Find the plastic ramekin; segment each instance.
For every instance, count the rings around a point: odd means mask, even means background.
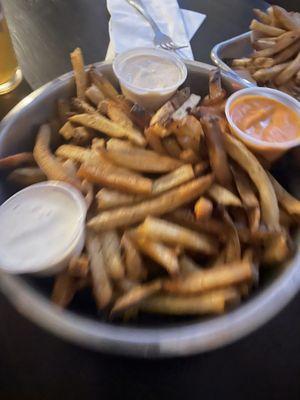
[[[18,192],[11,197],[0,206],[0,226],[3,214],[13,207],[17,207],[26,197],[38,199],[43,198],[49,193],[54,191],[59,192],[65,196],[74,204],[75,216],[72,230],[69,235],[63,239],[64,243],[59,252],[52,259],[45,254],[45,259],[39,263],[29,267],[27,262],[27,267],[22,263],[12,266],[11,263],[5,261],[5,249],[1,249],[1,242],[0,245],[0,269],[13,274],[28,273],[43,275],[50,275],[58,273],[67,266],[72,257],[80,254],[84,246],[85,236],[85,222],[87,209],[84,197],[79,190],[68,184],[63,182],[53,181],[47,181],[31,185]],[[47,231],[43,240],[46,246],[51,246],[52,244],[47,237]],[[20,240],[26,240],[26,237],[21,237]]]
[[[150,110],[155,110],[165,103],[176,91],[181,84],[186,80],[187,74],[187,69],[183,61],[172,52],[154,48],[141,47],[118,54],[113,63],[113,70],[120,83],[121,88],[124,95],[135,103],[136,103]],[[139,55],[148,56],[154,56],[173,61],[174,63],[180,71],[180,79],[173,85],[168,87],[151,89],[141,88],[131,84],[122,75],[122,66],[131,58]]]
[[[233,121],[231,117],[230,110],[232,103],[236,100],[244,96],[253,95],[258,95],[264,97],[271,98],[278,101],[294,110],[300,115],[300,103],[290,95],[275,89],[260,87],[252,87],[250,88],[242,89],[232,94],[227,100],[225,108],[225,113],[232,133],[243,142],[249,148],[254,152],[261,155],[266,159],[270,161],[274,161],[281,156],[288,150],[299,145],[300,145],[300,137],[289,141],[281,142],[266,142],[253,137],[247,134],[237,127],[237,126]]]

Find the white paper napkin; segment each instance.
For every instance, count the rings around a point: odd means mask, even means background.
[[[116,54],[137,47],[154,47],[153,40],[154,34],[150,25],[138,11],[125,0],[107,0],[107,6],[111,16],[109,26],[110,42],[106,56],[106,59],[113,59]],[[180,9],[176,0],[142,0],[148,12],[152,17],[163,32],[171,37],[176,44],[189,46],[177,53],[183,58],[190,59],[194,59],[191,47],[189,42],[206,17],[206,15],[192,11]]]

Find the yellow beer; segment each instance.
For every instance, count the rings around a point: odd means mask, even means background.
[[[1,9],[1,3],[0,5],[0,94],[8,92],[18,85],[21,79],[21,75],[15,54],[5,18]]]

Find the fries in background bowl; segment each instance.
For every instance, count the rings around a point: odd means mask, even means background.
[[[96,307],[109,318],[120,317],[128,319],[142,312],[169,315],[195,315],[224,313],[254,291],[259,282],[261,270],[266,267],[279,265],[293,255],[292,233],[299,220],[300,203],[286,191],[243,144],[230,135],[224,112],[224,104],[227,95],[222,86],[219,70],[211,71],[209,82],[209,92],[203,99],[186,89],[179,90],[171,99],[152,115],[119,94],[106,77],[95,70],[84,71],[81,51],[76,50],[72,55],[77,91],[77,98],[58,102],[59,134],[63,143],[52,152],[50,148],[50,128],[45,124],[37,136],[34,152],[14,156],[0,160],[9,181],[24,186],[36,180],[53,178],[71,183],[84,193],[88,203],[87,232],[85,249],[80,257],[73,259],[67,269],[55,277],[52,299],[58,306],[67,307],[83,289],[91,291]]]

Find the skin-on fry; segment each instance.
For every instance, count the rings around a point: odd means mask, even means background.
[[[231,173],[229,168],[227,156],[224,148],[223,137],[217,118],[211,117],[205,118],[203,120],[203,125],[204,131],[209,153],[210,163],[213,171],[215,175],[218,182],[225,187],[231,187],[232,178]]]
[[[93,113],[96,111],[94,107],[87,102],[81,98],[73,98],[71,101],[72,108],[74,108],[77,112],[82,113]]]
[[[253,75],[254,79],[258,82],[260,82],[264,83],[269,81],[273,79],[290,64],[288,63],[283,63],[271,67],[269,68],[265,68],[257,70]]]
[[[277,41],[275,45],[266,49],[258,51],[253,54],[253,57],[270,57],[278,53],[294,43],[294,42],[300,38],[300,31],[291,31],[282,35],[281,39]]]
[[[177,255],[174,249],[170,248],[159,242],[151,240],[140,235],[135,232],[131,232],[130,236],[141,252],[151,258],[160,265],[171,275],[177,275],[179,272],[179,264],[178,260]]]
[[[80,189],[80,182],[75,178],[70,176],[64,168],[61,162],[51,153],[50,148],[51,127],[45,124],[40,127],[36,140],[34,148],[33,153],[35,160],[40,168],[45,174],[49,180],[56,180],[66,182]]]
[[[300,51],[299,53],[295,59],[291,62],[289,64],[283,71],[279,73],[279,74],[275,79],[275,84],[280,86],[281,85],[282,85],[289,81],[300,69]]]
[[[97,153],[88,149],[81,147],[82,146],[71,145],[67,144],[69,145],[62,145],[58,147],[55,153],[58,157],[65,159],[70,159],[77,162],[82,163],[95,163],[99,164],[101,160],[100,155]]]
[[[241,257],[241,249],[240,242],[237,230],[235,225],[232,219],[226,210],[224,209],[222,212],[224,220],[227,226],[227,242],[224,251],[224,258],[226,263],[234,262],[235,261],[240,259]]]
[[[277,231],[279,230],[279,209],[277,199],[272,185],[267,174],[261,165],[252,153],[240,141],[229,135],[224,135],[224,139],[225,147],[229,155],[244,169],[246,165],[246,171],[255,185],[259,193],[261,206],[262,216],[265,223],[270,230]]]
[[[188,181],[192,180],[195,176],[192,166],[190,164],[186,164],[181,166],[173,171],[160,177],[153,181],[153,185],[152,192],[154,194],[158,194],[166,191],[170,189],[178,186]]]
[[[133,281],[140,281],[146,278],[147,272],[143,264],[142,258],[135,244],[128,234],[125,232],[122,237],[121,244],[124,250],[125,267],[126,273],[127,278]]]
[[[88,84],[88,80],[87,75],[84,68],[84,62],[82,53],[80,48],[76,48],[70,55],[73,68],[74,72],[76,87],[77,93],[77,97],[81,99],[84,99],[86,89],[87,89]]]
[[[283,29],[279,28],[264,24],[254,19],[252,21],[250,25],[250,29],[254,31],[258,31],[262,33],[267,36],[279,36],[285,33],[286,31]]]
[[[111,189],[103,188],[101,189],[100,189],[96,196],[98,207],[100,210],[104,210],[112,208],[119,206],[133,204],[138,202],[144,199],[144,196],[125,193],[115,190]]]
[[[0,170],[16,168],[22,165],[27,164],[34,164],[35,160],[33,154],[30,152],[21,152],[23,153],[19,153],[9,156],[0,159]]]
[[[59,129],[59,134],[62,135],[65,140],[71,140],[73,138],[74,134],[74,126],[70,123],[72,122],[68,121]]]
[[[215,314],[219,314],[225,311],[226,304],[232,302],[233,300],[238,301],[239,299],[239,294],[236,288],[228,288],[224,289],[220,289],[205,293],[201,295],[188,297],[181,297],[164,294],[152,296],[142,302],[139,306],[140,310],[145,312],[175,315],[192,315]]]
[[[102,150],[102,153],[110,160],[116,164],[136,171],[157,173],[160,172],[166,172],[174,170],[182,165],[180,161],[164,155],[159,155],[154,151],[135,148],[129,149],[119,151],[117,150]]]
[[[126,140],[117,139],[111,138],[113,139],[109,139],[106,143],[106,149],[109,150],[116,150],[120,151],[121,150],[125,150],[135,148],[130,141]],[[105,148],[105,146],[102,146],[102,148]]]
[[[104,95],[104,96],[114,100],[118,100],[119,93],[117,91],[114,87],[104,75],[98,71],[93,67],[91,67],[89,71],[89,75],[93,83]]]
[[[131,193],[142,194],[147,194],[151,193],[152,189],[152,183],[151,179],[140,176],[139,175],[127,172],[127,170],[118,167],[106,162],[102,161],[99,165],[95,164],[82,164],[77,173],[78,177],[86,179],[90,182],[110,187],[119,190]]]
[[[273,57],[273,62],[275,65],[283,63],[288,60],[290,59],[300,51],[300,40],[297,40],[297,41]]]
[[[156,280],[146,284],[138,285],[134,287],[117,300],[114,305],[111,312],[111,316],[123,311],[130,307],[134,306],[152,295],[160,291],[162,285],[160,280]]]
[[[109,211],[105,211],[93,218],[87,223],[88,227],[97,231],[114,228],[127,225],[131,225],[141,221],[149,215],[158,216],[170,212],[183,205],[193,200],[198,197],[207,190],[212,183],[213,178],[210,174],[203,177],[198,178],[160,195],[153,199],[145,200],[137,205],[121,207],[115,210]]]
[[[241,207],[242,205],[241,200],[235,195],[232,192],[218,184],[214,183],[210,188],[208,191],[209,196],[216,202],[224,206],[228,206]]]
[[[121,248],[120,239],[117,233],[114,229],[109,231],[101,232],[102,250],[103,254],[103,258],[108,275],[113,279],[116,280],[122,279],[124,277],[125,269],[121,257],[120,246]]]
[[[82,256],[74,256],[70,261],[68,267],[68,272],[71,276],[79,278],[86,278],[89,272],[89,259],[87,255],[85,254],[80,255]]]
[[[103,309],[110,303],[112,296],[112,288],[106,271],[104,262],[103,258],[101,238],[95,235],[90,232],[88,232],[86,240],[86,245],[88,254],[90,261],[90,268],[92,279],[92,283],[95,300],[99,309]]]
[[[294,18],[292,14],[287,11],[283,8],[279,6],[273,6],[273,11],[276,18],[284,28],[288,30],[292,30],[299,29],[300,27],[300,21]]]
[[[202,220],[210,218],[213,210],[213,206],[212,202],[208,199],[204,197],[200,197],[198,201],[195,204],[194,209],[194,213],[197,220]]]
[[[181,149],[175,137],[173,136],[169,136],[163,139],[163,145],[169,155],[174,158],[179,158],[181,151]]]
[[[89,100],[92,103],[96,106],[103,100],[105,99],[105,97],[103,93],[96,85],[92,84],[85,92],[85,95]]]
[[[46,176],[40,168],[36,167],[26,167],[22,168],[18,168],[13,171],[8,175],[7,179],[8,181],[21,186],[28,186],[36,183],[41,182],[46,180]]]
[[[240,167],[236,166],[235,166],[231,168],[235,181],[236,186],[243,203],[246,207],[250,208],[259,206],[259,203],[257,198],[252,187],[251,182],[248,176],[247,175]]]
[[[217,242],[207,235],[198,233],[167,221],[149,216],[145,219],[144,223],[137,228],[137,233],[152,240],[169,244],[174,246],[178,245],[185,248],[201,252],[205,254],[214,254],[216,251],[218,246]]]
[[[271,181],[275,191],[278,201],[283,209],[287,211],[290,215],[297,217],[299,217],[300,215],[300,201],[287,192],[273,176],[269,173],[268,174],[269,178]]]
[[[218,266],[210,269],[200,270],[184,277],[165,281],[163,284],[163,290],[171,293],[182,294],[194,294],[229,286],[244,282],[251,281],[253,275],[252,264],[246,260],[240,260],[231,263]]]
[[[125,127],[112,121],[105,117],[99,114],[95,113],[93,114],[80,114],[70,117],[70,121],[76,123],[80,124],[89,128],[91,128],[104,133],[109,136],[117,138],[127,138],[134,143],[141,146],[141,141],[140,132],[137,137],[137,130],[133,128]]]

